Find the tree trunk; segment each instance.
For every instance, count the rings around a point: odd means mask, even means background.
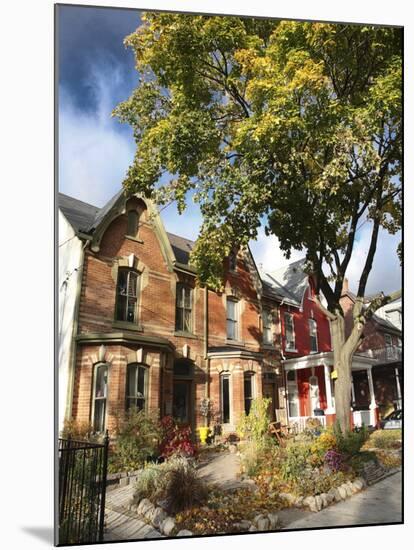
[[[341,315],[337,315],[335,319],[331,321],[332,333],[332,343],[334,359],[334,368],[337,373],[337,377],[335,385],[335,400],[336,418],[343,432],[350,429],[351,403],[351,374],[352,356],[345,345],[345,320]]]

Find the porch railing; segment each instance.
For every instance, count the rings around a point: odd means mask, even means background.
[[[310,419],[317,419],[320,423],[322,427],[326,427],[326,417],[322,415],[320,416],[309,416],[293,417],[289,417],[289,427],[294,428],[299,433],[303,432],[307,427],[307,421]]]

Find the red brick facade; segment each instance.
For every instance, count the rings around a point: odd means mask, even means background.
[[[127,398],[127,379],[128,365],[141,364],[146,368],[145,409],[161,415],[174,414],[176,408],[186,408],[183,419],[195,429],[206,422],[199,409],[203,398],[209,398],[214,411],[222,418],[223,411],[223,376],[229,377],[229,400],[230,413],[224,428],[232,431],[245,407],[245,376],[253,375],[252,387],[253,397],[265,395],[272,397],[272,411],[279,406],[278,389],[283,383],[280,367],[280,333],[277,301],[261,297],[260,280],[248,250],[238,253],[236,269],[227,273],[224,292],[218,293],[195,286],[195,277],[191,270],[172,264],[165,237],[143,201],[134,198],[125,205],[124,210],[109,223],[95,246],[93,241],[85,250],[80,301],[72,411],[72,416],[79,421],[93,422],[96,403],[96,370],[99,365],[107,365],[105,413],[105,429],[115,430],[117,418],[125,413]],[[137,315],[135,322],[119,321],[116,313],[118,273],[121,268],[130,269],[139,275]],[[178,283],[183,283],[192,290],[191,332],[184,333],[176,330],[176,292]],[[228,298],[237,301],[237,337],[231,341],[227,338],[226,311]],[[266,346],[262,345],[262,304],[272,310],[272,343]],[[127,236],[127,212],[132,209],[139,213],[139,230],[135,236]],[[176,365],[185,358],[190,370],[183,374]],[[206,308],[208,322],[206,326],[205,315]]]

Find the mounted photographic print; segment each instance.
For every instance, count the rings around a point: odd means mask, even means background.
[[[56,6],[57,283],[56,545],[216,535],[235,535],[290,530],[402,523],[402,440],[403,394],[401,269],[402,255],[402,27],[167,12],[60,4]]]

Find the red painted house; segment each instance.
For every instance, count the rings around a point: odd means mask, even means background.
[[[317,416],[323,424],[330,425],[335,421],[335,381],[333,377],[333,354],[331,343],[330,322],[316,301],[312,279],[303,271],[305,260],[299,260],[262,277],[282,299],[280,306],[280,312],[282,343],[282,363],[284,371],[288,415],[290,424],[296,423],[301,430],[309,417]],[[352,366],[353,376],[357,379],[364,377],[366,381],[366,401],[363,405],[353,399],[353,424],[358,425],[376,425],[378,420],[378,409],[374,394],[372,367],[377,361],[371,353],[355,353]]]

